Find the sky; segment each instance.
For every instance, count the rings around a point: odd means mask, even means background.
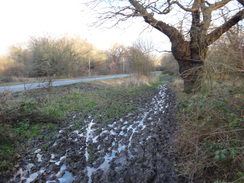
[[[144,29],[145,23],[140,21],[136,21],[132,23],[125,23],[118,28],[114,27],[109,29],[107,28],[97,28],[88,26],[90,22],[95,20],[94,14],[93,14],[88,11],[83,11],[86,9],[82,3],[85,0],[0,0],[0,21],[1,25],[0,32],[0,55],[6,54],[10,46],[15,45],[24,45],[32,37],[38,37],[48,35],[55,37],[64,36],[79,36],[84,39],[86,39],[95,46],[100,49],[108,49],[115,43],[123,44],[126,46],[130,45],[140,37],[151,40],[155,45],[158,50],[170,50],[168,39],[163,34],[156,30],[151,30],[143,31]]]

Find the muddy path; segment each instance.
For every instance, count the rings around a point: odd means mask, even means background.
[[[41,150],[42,142],[37,140],[32,142],[34,148],[27,153],[25,157],[21,159],[15,175],[8,182],[15,183],[19,182],[28,183],[32,182],[61,183],[142,183],[168,183],[180,182],[174,170],[175,160],[174,155],[170,152],[169,147],[176,132],[176,122],[174,118],[174,108],[175,102],[173,96],[165,84],[158,88],[156,95],[151,98],[148,98],[147,102],[140,106],[139,110],[109,124],[94,120],[92,115],[86,117],[83,125],[78,128],[71,122],[79,118],[79,113],[76,113],[71,116],[69,125],[62,127],[55,133],[55,137],[51,139],[46,151]]]

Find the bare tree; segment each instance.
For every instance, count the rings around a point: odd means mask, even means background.
[[[194,0],[186,3],[182,1],[174,0],[122,0],[118,1],[112,0],[105,1],[99,0],[94,0],[91,2],[101,2],[103,9],[101,10],[104,16],[101,16],[102,20],[110,20],[114,18],[117,19],[116,23],[130,19],[128,18],[142,17],[147,24],[165,34],[169,39],[172,45],[171,49],[173,54],[179,65],[179,71],[184,81],[185,92],[190,93],[198,90],[201,86],[203,75],[203,67],[205,58],[206,58],[208,47],[233,26],[243,19],[244,15],[243,4],[243,0],[213,0],[209,1],[203,0]],[[188,31],[189,35],[183,35],[182,26],[175,26],[167,23],[168,15],[183,17],[179,12],[183,12],[191,17],[191,22]],[[213,20],[217,20],[216,25],[218,24],[218,19],[214,17],[216,11],[228,5],[235,6],[233,9],[233,16],[225,22],[213,29],[210,26]],[[106,2],[108,10],[104,10]],[[238,7],[232,4],[234,3],[238,3]]]
[[[114,73],[118,74],[119,73],[124,73],[126,69],[125,66],[125,56],[127,51],[125,46],[118,44],[114,44],[107,52],[108,58],[110,63],[109,66],[111,72]]]
[[[133,46],[128,48],[127,54],[127,58],[128,62],[131,72],[135,73],[138,75],[149,75],[154,69],[153,61],[152,59],[152,55],[149,53],[153,50],[153,46],[151,42],[148,42],[142,39],[137,39],[133,44]]]
[[[172,54],[173,53],[166,53],[168,54],[164,54],[161,59],[161,63],[162,69],[164,73],[173,74],[177,75],[178,73],[179,67]]]

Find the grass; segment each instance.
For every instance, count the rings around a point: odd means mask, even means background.
[[[158,85],[162,83],[157,80],[140,77],[143,79],[137,78],[135,82],[132,78],[113,79],[93,82],[83,83],[60,87],[54,87],[50,90],[40,89],[14,93],[4,93],[0,94],[0,100],[2,101],[0,105],[0,160],[0,176],[7,176],[12,170],[17,157],[25,153],[26,149],[30,149],[31,140],[34,138],[39,138],[47,142],[43,143],[40,148],[43,150],[47,149],[56,131],[71,121],[65,119],[71,119],[73,114],[79,114],[79,118],[72,121],[77,126],[81,127],[85,118],[91,115],[98,121],[105,123],[110,123],[131,112],[136,111],[138,106],[144,103],[143,98],[148,95],[153,95]]]
[[[18,84],[23,84],[37,82],[39,81],[35,78],[30,78],[18,77],[12,76],[14,77],[6,77],[0,76],[0,86],[4,86]]]
[[[13,132],[13,131],[9,126],[5,125],[0,127],[0,147],[0,172],[4,172],[2,173],[0,173],[0,175],[4,175],[11,169],[12,169],[15,158],[17,156],[17,152],[15,150],[16,147],[14,143],[14,140],[16,136]]]
[[[172,84],[173,91],[176,91],[178,100],[178,119],[180,126],[180,131],[176,139],[174,146],[174,150],[179,156],[180,162],[177,167],[179,173],[186,177],[191,181],[196,182],[212,182],[217,183],[233,182],[240,183],[244,181],[244,118],[243,113],[244,105],[244,99],[243,86],[239,85],[231,86],[230,81],[226,82],[220,81],[216,82],[214,87],[210,90],[204,89],[196,94],[190,95],[182,94],[178,79],[177,82]]]

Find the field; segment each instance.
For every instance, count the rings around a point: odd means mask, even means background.
[[[99,119],[105,123],[110,123],[131,112],[137,110],[137,106],[142,104],[144,102],[145,96],[152,96],[155,92],[155,90],[160,83],[158,79],[141,77],[142,78],[113,79],[94,82],[80,83],[72,85],[59,87],[53,87],[48,89],[39,89],[13,93],[1,93],[0,98],[1,102],[0,107],[0,143],[1,147],[0,154],[0,171],[1,176],[6,176],[10,174],[19,158],[25,154],[27,150],[31,148],[31,143],[33,139],[40,138],[47,142],[47,143],[42,146],[43,149],[48,148],[48,141],[54,137],[54,131],[56,131],[63,126],[65,126],[75,114],[79,114],[79,119],[75,122],[78,127],[82,125],[82,121],[89,115],[93,115],[97,119]],[[43,136],[49,132],[47,136]]]

